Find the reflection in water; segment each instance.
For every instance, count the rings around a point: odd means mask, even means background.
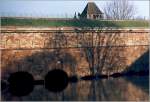
[[[23,96],[27,95],[31,92],[32,92],[34,87],[33,82],[34,80],[32,75],[27,72],[16,72],[12,74],[11,75],[8,80],[9,84],[9,91],[14,95],[19,96]]]
[[[89,101],[87,100],[107,101],[111,100],[112,101],[133,101],[138,100],[142,101],[144,100],[148,100],[149,96],[148,90],[149,90],[148,80],[148,76],[144,77],[140,77],[121,78],[115,78],[103,79],[96,81],[80,81],[77,83],[70,83],[64,91],[59,93],[54,93],[50,92],[41,85],[39,85],[35,86],[34,90],[29,95],[21,97],[15,97],[13,96],[6,90],[2,92],[2,100],[35,100],[33,101],[40,100],[46,100],[44,101],[51,100],[60,100],[58,101],[67,100],[84,100]]]
[[[64,90],[67,86],[68,84],[68,79],[69,81],[67,73],[62,70],[58,69],[54,69],[56,70],[49,71],[45,78],[44,82],[45,84],[45,88],[49,90],[49,91],[56,92],[60,92]]]

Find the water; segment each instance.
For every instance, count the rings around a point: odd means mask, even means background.
[[[139,77],[135,76],[133,77],[125,77],[113,78],[103,79],[95,81],[80,81],[76,83],[72,83],[68,84],[67,88],[63,91],[59,93],[52,93],[45,89],[43,85],[38,85],[34,87],[34,89],[29,95],[21,97],[17,97],[12,95],[8,92],[6,91],[2,92],[2,100],[20,100],[41,101],[58,101],[64,101],[62,100],[69,101],[79,101],[77,100],[84,101],[126,101],[142,101],[149,100],[149,77],[147,76]]]

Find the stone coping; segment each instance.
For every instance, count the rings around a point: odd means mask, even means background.
[[[121,32],[119,31],[123,32],[127,32],[128,34],[128,32],[132,33],[132,32],[136,33],[135,32],[139,33],[144,32],[144,33],[148,33],[150,32],[150,28],[132,28],[134,27],[126,28],[114,28],[110,27],[112,28],[108,27],[110,28],[104,27],[105,28],[96,27],[92,29],[88,27],[84,28],[74,27],[22,27],[8,26],[4,26],[2,27],[1,28],[1,32],[15,32],[13,31],[18,32],[50,32],[59,31],[68,32],[83,31],[95,31],[93,32],[103,31],[108,32],[106,31],[111,32],[119,32],[117,31]]]

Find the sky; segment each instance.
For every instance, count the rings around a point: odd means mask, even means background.
[[[73,0],[75,1],[69,0],[33,0],[0,0],[0,12],[1,16],[16,16],[33,17],[59,17],[73,17],[75,13],[76,12],[77,12],[81,13],[85,7],[88,1],[89,0]],[[149,0],[131,0],[130,3],[134,5],[136,9],[136,13],[135,17],[140,17],[148,19],[149,17]],[[99,8],[103,11],[104,6],[106,3],[112,1],[110,0],[91,0],[94,1]]]

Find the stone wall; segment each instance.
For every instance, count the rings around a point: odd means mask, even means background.
[[[149,30],[143,29],[103,29],[85,30],[78,28],[23,28],[3,27],[1,33],[1,40],[0,44],[1,48],[1,70],[2,78],[8,78],[10,73],[23,70],[32,73],[36,79],[43,79],[43,78],[49,70],[56,68],[60,68],[66,71],[70,76],[73,75],[83,76],[88,75],[94,73],[111,74],[113,73],[126,71],[132,69],[131,66],[146,53],[149,54],[148,51],[149,39],[148,35]],[[148,67],[148,63],[145,58],[140,61],[141,65],[137,65],[136,68],[133,68],[135,70],[143,70]]]

